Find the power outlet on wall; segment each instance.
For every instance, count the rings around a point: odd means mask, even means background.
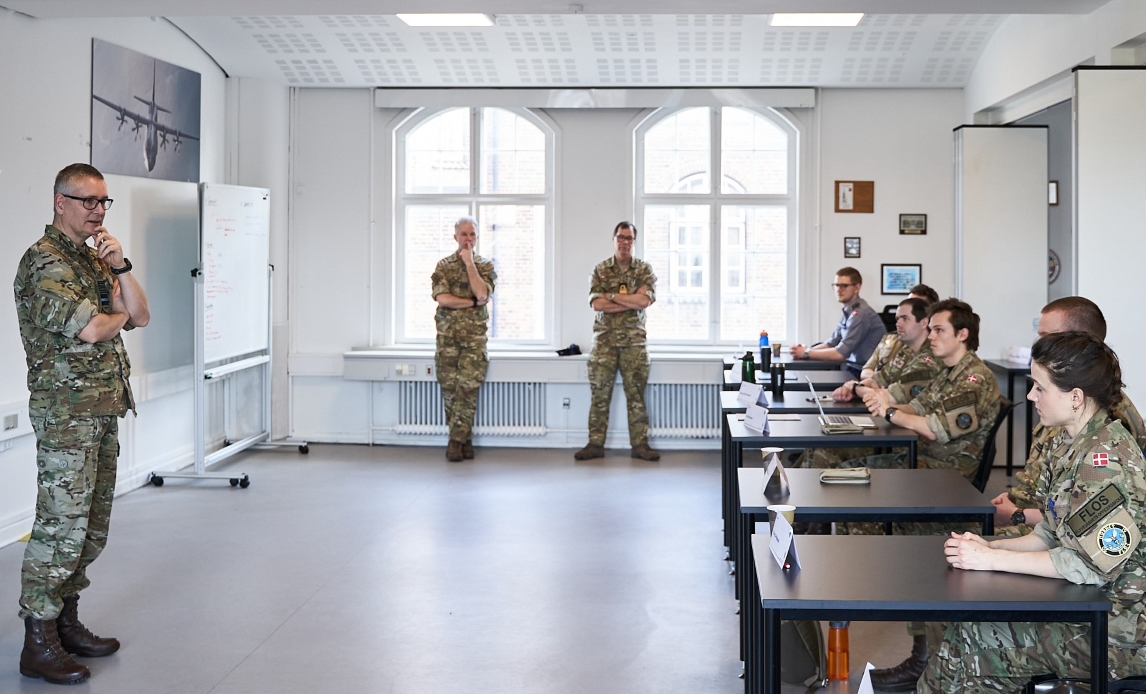
[[[3,430],[6,431],[12,430],[17,428],[19,424],[19,415],[14,413],[3,416]]]
[[[562,408],[566,410],[570,410],[571,402],[570,398],[567,397],[562,399]]]

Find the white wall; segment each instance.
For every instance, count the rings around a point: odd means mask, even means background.
[[[829,285],[837,268],[852,265],[865,277],[862,295],[878,313],[886,304],[895,304],[907,297],[883,295],[880,291],[880,264],[885,263],[921,263],[923,281],[945,298],[953,292],[954,248],[952,130],[961,124],[963,98],[960,90],[822,90],[819,107],[822,123],[818,205],[821,225],[818,254],[819,272],[801,287],[818,299],[817,323],[800,333],[803,342],[825,339],[841,318],[840,307]],[[834,181],[875,181],[874,213],[836,213],[834,209]],[[927,213],[927,234],[918,237],[898,234],[900,213]],[[861,259],[844,259],[843,238],[861,237]]]
[[[223,180],[223,148],[224,76],[198,47],[167,22],[144,19],[88,20],[36,20],[11,13],[0,13],[0,87],[6,107],[0,110],[0,198],[4,205],[4,241],[10,250],[0,277],[12,278],[22,250],[35,242],[51,219],[51,189],[55,173],[70,162],[89,162],[91,38],[102,39],[202,73],[201,174],[205,180]],[[122,423],[119,493],[139,485],[151,469],[191,463],[191,370],[179,364],[191,353],[180,349],[181,327],[156,315],[152,325],[127,338],[134,366],[133,385],[137,388],[139,419],[129,418]],[[162,231],[134,227],[135,204],[154,204],[156,191],[167,196],[171,184],[113,176],[109,195],[122,201],[107,216],[107,227],[122,240],[128,257],[155,259],[150,268],[140,267],[140,275],[162,289],[150,297],[155,304],[179,311],[183,300],[155,267],[172,258],[161,255]],[[24,534],[30,529],[35,497],[34,439],[29,435],[16,439],[12,448],[0,454],[0,546]],[[0,361],[7,365],[0,373],[0,411],[19,409],[26,423],[26,373],[11,291],[0,293]]]
[[[1116,46],[1146,33],[1146,4],[1138,0],[1114,0],[1088,15],[1017,15],[1007,18],[995,32],[976,65],[966,88],[965,118],[969,124],[977,114],[1017,101],[1052,82],[1066,79],[1074,66],[1081,64],[1113,65],[1112,51]],[[1053,100],[1048,103],[1034,103],[1026,115],[1057,102]]]
[[[292,127],[290,376],[292,435],[322,441],[367,441],[371,398],[369,385],[341,379],[341,354],[356,347],[392,345],[393,251],[393,127],[409,115],[409,111],[373,108],[368,90],[297,90]],[[829,288],[832,272],[843,264],[843,236],[863,236],[863,257],[854,263],[870,280],[865,294],[877,309],[897,298],[878,296],[879,262],[918,262],[924,265],[924,280],[942,292],[950,292],[953,278],[951,130],[961,123],[962,96],[959,90],[829,90],[822,92],[818,112],[794,109],[790,114],[803,128],[806,148],[802,166],[801,336],[806,340],[825,334],[838,320],[838,307]],[[582,110],[555,109],[543,113],[557,132],[557,189],[554,300],[557,316],[554,346],[590,345],[592,314],[587,303],[587,275],[594,264],[612,253],[610,233],[617,220],[633,217],[632,131],[647,112],[634,109]],[[831,212],[831,181],[840,178],[876,180],[876,214],[839,216]],[[914,238],[898,235],[898,213],[928,213],[928,235]],[[588,387],[573,396],[572,410],[587,404]]]

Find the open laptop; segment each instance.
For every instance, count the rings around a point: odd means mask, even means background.
[[[813,398],[820,412],[819,421],[821,425],[821,432],[826,435],[839,434],[861,434],[864,428],[872,428],[876,425],[870,417],[862,416],[855,417],[843,415],[826,415],[810,378],[805,375]]]

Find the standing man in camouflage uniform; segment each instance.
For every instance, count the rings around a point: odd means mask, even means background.
[[[1025,466],[1017,472],[1014,486],[992,500],[996,507],[996,528],[1000,529],[999,534],[1025,534],[1042,519],[1041,509],[1048,491],[1044,488],[1051,449],[1049,443],[1059,432],[1059,427],[1047,426],[1040,422],[1034,427],[1032,445]],[[1086,332],[1101,341],[1105,340],[1107,328],[1105,318],[1097,305],[1084,297],[1072,296],[1053,301],[1042,309],[1038,326],[1038,337],[1068,331]],[[1135,439],[1139,448],[1146,448],[1146,424],[1124,391],[1110,411],[1111,416],[1119,420]]]
[[[648,446],[648,417],[644,399],[644,393],[649,374],[644,310],[654,302],[656,277],[650,264],[631,255],[638,229],[631,222],[620,222],[613,231],[615,254],[595,267],[590,280],[590,304],[596,311],[594,326],[594,344],[588,363],[588,374],[591,390],[591,402],[589,416],[589,444],[574,454],[575,459],[582,460],[603,457],[611,401],[617,370],[621,373],[627,404],[631,457],[652,461],[659,460],[660,454]]]
[[[493,263],[474,253],[477,240],[477,224],[475,219],[467,216],[456,221],[454,237],[458,244],[458,251],[438,262],[432,277],[432,297],[438,304],[435,317],[437,329],[435,360],[437,379],[441,387],[449,433],[446,457],[451,463],[473,458],[472,429],[479,390],[485,378],[488,366],[487,341],[488,312],[487,308],[496,284],[496,274]]]
[[[75,662],[69,654],[95,658],[112,654],[120,647],[117,639],[95,637],[78,619],[78,593],[90,584],[85,571],[106,545],[119,451],[117,419],[135,407],[129,384],[130,365],[120,332],[149,323],[148,302],[119,243],[102,224],[111,204],[101,172],[86,164],[73,164],[60,171],[54,183],[53,222],[20,261],[14,283],[17,314],[28,366],[29,414],[37,439],[38,492],[35,523],[24,555],[19,616],[25,621],[26,635],[20,662],[21,674],[59,684],[81,683],[91,675],[88,668]]]

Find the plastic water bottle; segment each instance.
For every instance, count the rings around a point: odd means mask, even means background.
[[[830,680],[848,680],[849,664],[848,622],[829,622],[828,651],[828,676]]]
[[[745,354],[742,358],[741,374],[743,382],[750,383],[755,383],[755,368],[754,357],[750,350],[747,350]]]
[[[769,371],[771,362],[771,352],[768,334],[766,330],[761,330],[759,338],[759,346],[761,371]]]

